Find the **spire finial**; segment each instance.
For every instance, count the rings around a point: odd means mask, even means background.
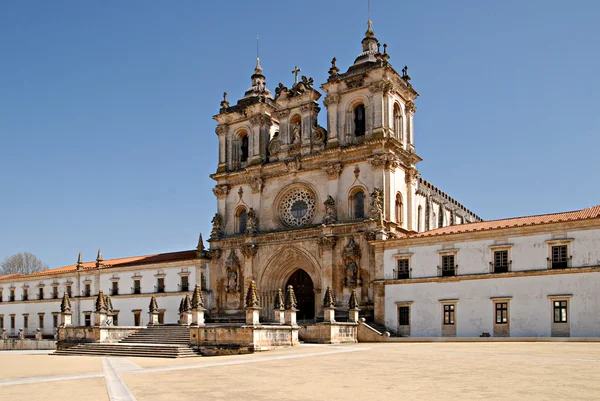
[[[198,243],[197,246],[197,250],[202,251],[204,251],[204,245],[202,235],[200,232]]]
[[[220,104],[221,108],[227,108],[231,105],[230,104],[227,99],[227,92],[224,92],[223,95],[223,99]]]
[[[256,46],[257,60],[259,57],[259,36],[257,33],[256,38]]]
[[[293,69],[292,73],[295,74],[295,80],[294,84],[297,84],[298,82],[298,73],[301,72],[301,69],[296,66],[295,65],[294,71]]]
[[[82,253],[80,252],[78,256],[77,265],[77,270],[79,270],[83,268]]]
[[[97,254],[96,263],[96,267],[98,268],[102,265],[103,259],[102,254],[100,249],[99,249]]]

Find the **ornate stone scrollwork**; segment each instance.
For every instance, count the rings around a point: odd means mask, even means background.
[[[210,239],[213,240],[217,240],[221,238],[223,234],[222,229],[223,220],[222,216],[218,213],[216,213],[213,218],[212,221],[213,227],[212,227]]]
[[[324,205],[326,210],[324,219],[323,220],[323,224],[331,224],[336,222],[337,220],[337,212],[336,205],[335,201],[331,195],[330,194],[326,200],[325,199]]]
[[[251,125],[258,125],[260,124],[262,120],[262,116],[254,116],[249,119]]]
[[[286,110],[282,110],[275,112],[275,116],[281,119],[288,116],[290,114],[290,110],[288,109],[284,109]]]
[[[327,175],[329,180],[333,180],[338,178],[343,170],[343,164],[341,163],[331,163],[324,167],[323,166],[323,170]]]
[[[248,258],[254,257],[257,253],[258,249],[258,245],[254,244],[244,244],[241,249],[243,255]]]
[[[269,143],[268,148],[270,155],[275,155],[279,152],[281,148],[281,144],[279,132],[276,132],[274,136],[271,139]]]
[[[318,125],[313,128],[311,138],[311,142],[314,144],[322,144],[325,140],[326,136],[326,132],[324,128]]]
[[[317,241],[318,245],[323,248],[328,248],[326,249],[332,250],[335,246],[337,242],[337,238],[334,236],[328,235],[330,236],[323,236],[318,238]]]
[[[396,157],[392,156],[388,156],[386,161],[385,168],[388,169],[394,170],[398,168],[401,164],[400,160]]]
[[[301,168],[301,163],[299,159],[295,158],[296,159],[289,160],[285,162],[286,168],[288,172],[293,174],[294,176]]]
[[[361,253],[360,248],[352,236],[344,248],[342,254],[345,271],[344,286],[349,287],[355,287],[361,284],[361,280],[359,272],[359,268]]]
[[[405,181],[407,184],[411,184],[416,181],[419,177],[419,173],[417,169],[416,168],[412,168],[408,170],[407,169],[405,176]]]
[[[340,99],[340,95],[335,93],[334,94],[330,94],[325,97],[324,101],[323,101],[325,106],[327,107],[331,105],[339,103]]]
[[[214,188],[213,189],[213,193],[219,198],[224,197],[228,195],[230,191],[230,186],[227,184],[220,184],[222,185],[218,185]]]
[[[250,183],[249,183],[253,194],[255,194],[261,192],[264,186],[264,180],[259,176],[255,176],[250,179]]]
[[[364,78],[363,76],[359,76],[354,78],[346,80],[346,85],[348,89],[351,89],[358,88],[364,85]]]
[[[405,105],[405,110],[410,113],[414,113],[416,111],[416,107],[414,102],[412,101],[407,101]]]
[[[371,241],[376,240],[376,236],[377,232],[375,231],[366,231],[364,234],[367,241]]]
[[[228,129],[229,128],[227,124],[221,124],[216,127],[215,131],[217,135],[222,135],[226,133],[227,133]]]
[[[250,208],[247,214],[247,221],[246,234],[251,235],[255,235],[258,231],[258,227],[259,223],[258,221],[258,217],[254,209]]]
[[[221,258],[222,254],[222,250],[218,248],[211,248],[209,251],[209,255],[211,259],[211,260],[215,261]]]
[[[375,187],[373,191],[370,195],[371,198],[370,211],[372,218],[378,221],[380,225],[383,223],[383,207],[384,197],[383,190],[379,188]]]
[[[227,276],[226,292],[233,292],[235,293],[240,291],[240,265],[241,267],[240,261],[235,251],[236,250],[232,250],[225,264]]]
[[[379,168],[383,167],[386,161],[386,157],[383,155],[374,155],[373,157],[369,158],[369,162],[373,167],[374,168]]]

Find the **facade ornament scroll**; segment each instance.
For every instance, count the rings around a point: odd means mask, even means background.
[[[275,155],[280,152],[281,146],[281,142],[279,134],[279,132],[276,132],[275,135],[271,139],[269,143],[268,148],[270,155]]]
[[[323,170],[327,175],[329,180],[333,180],[339,178],[340,175],[343,170],[343,164],[341,163],[331,163],[324,167],[323,166]]]
[[[322,248],[332,250],[335,246],[337,242],[337,238],[334,236],[328,235],[330,236],[323,236],[318,238],[317,241],[318,245]]]
[[[290,112],[289,108],[284,110],[282,110],[275,112],[275,116],[280,119],[284,118],[288,116],[289,116]]]
[[[324,128],[318,125],[317,125],[312,129],[311,142],[314,144],[322,144],[325,140],[326,136],[326,132]]]
[[[249,119],[251,125],[258,125],[260,124],[262,120],[262,116],[254,116]]]
[[[247,214],[247,221],[246,234],[251,235],[255,235],[258,231],[258,227],[259,223],[258,221],[258,217],[254,209],[250,208]]]
[[[259,176],[255,176],[250,179],[250,186],[253,194],[255,194],[261,192],[264,186],[264,180]]]
[[[218,125],[215,130],[216,134],[219,135],[219,136],[224,134],[227,133],[228,129],[229,128],[227,124],[220,124],[222,125]]]
[[[240,290],[240,261],[235,251],[236,250],[232,250],[225,264],[227,276],[226,292],[239,292]]]
[[[217,185],[214,189],[213,187],[213,192],[217,198],[222,198],[228,195],[230,191],[230,186],[227,184],[220,184],[222,185]]]
[[[344,282],[344,286],[349,287],[355,287],[361,284],[361,280],[359,272],[360,271],[359,267],[360,263],[361,253],[360,248],[352,236],[344,248],[342,254],[345,272]]]
[[[367,231],[364,233],[366,241],[372,241],[376,240],[377,231]]]
[[[325,97],[324,101],[324,105],[327,107],[331,105],[339,103],[340,99],[340,95],[335,93],[334,94],[330,94]]]
[[[373,167],[374,169],[381,168],[383,167],[386,162],[386,157],[382,155],[374,155],[373,157],[369,158],[369,162]]]
[[[209,251],[209,255],[211,259],[211,260],[216,261],[221,258],[222,254],[222,250],[218,248],[211,248]]]
[[[386,156],[385,168],[387,169],[394,170],[398,168],[401,164],[399,158],[392,156],[388,156],[387,158]]]
[[[254,244],[244,244],[241,249],[242,253],[246,258],[250,258],[255,256],[257,253],[258,249],[258,245]]]
[[[414,113],[416,111],[416,107],[414,102],[412,101],[407,101],[405,105],[405,110],[410,113]]]
[[[412,168],[408,170],[407,169],[405,176],[405,182],[410,185],[411,184],[415,182],[419,177],[419,173],[417,169],[416,168]]]
[[[285,162],[286,167],[287,171],[293,175],[296,175],[301,168],[301,163],[299,159],[295,158],[296,159],[289,160]]]
[[[337,212],[336,205],[335,201],[331,195],[329,195],[327,199],[324,202],[325,210],[326,210],[324,219],[323,220],[323,224],[332,224],[336,222],[337,220]]]
[[[217,240],[221,238],[222,238],[223,234],[222,227],[223,223],[223,219],[221,215],[218,213],[216,213],[213,218],[212,221],[213,227],[212,227],[210,239],[213,240]]]

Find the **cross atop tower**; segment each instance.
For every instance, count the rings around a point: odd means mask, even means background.
[[[294,84],[297,84],[298,82],[298,73],[301,72],[301,69],[296,66],[295,65],[295,69],[291,72],[294,74],[295,74],[295,80]]]

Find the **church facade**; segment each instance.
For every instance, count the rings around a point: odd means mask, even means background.
[[[265,307],[271,304],[276,290],[294,284],[299,304],[299,318],[311,319],[319,315],[324,288],[331,286],[338,307],[346,304],[352,290],[356,289],[363,311],[373,313],[374,252],[368,241],[395,237],[409,231],[424,231],[430,228],[479,221],[479,217],[419,176],[417,165],[421,160],[416,151],[414,136],[415,100],[418,94],[412,86],[406,67],[400,75],[390,64],[386,44],[382,49],[369,20],[361,52],[346,72],[341,72],[333,59],[327,82],[321,85],[327,116],[327,128],[318,125],[319,100],[322,95],[311,78],[297,76],[290,88],[280,83],[273,94],[266,88],[266,79],[258,59],[251,79],[252,85],[234,106],[224,96],[219,114],[214,117],[218,124],[219,160],[216,173],[211,176],[216,182],[214,190],[218,205],[210,241],[211,267],[211,285],[215,298],[213,313],[221,315],[241,314],[243,306],[243,289],[249,281],[256,280]]]

